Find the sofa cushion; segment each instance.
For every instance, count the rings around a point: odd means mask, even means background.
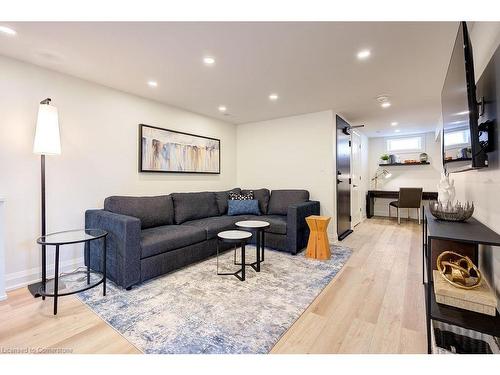
[[[222,231],[233,229],[235,229],[235,224],[237,221],[246,220],[248,216],[229,216],[225,215],[223,216],[211,217],[207,218],[189,221],[185,222],[180,226],[191,226],[195,227],[200,228],[206,231],[207,240],[208,239],[216,238],[217,234]]]
[[[171,194],[173,201],[175,215],[174,218],[176,224],[180,224],[189,220],[192,220],[210,217],[219,215],[219,210],[217,205],[215,193],[213,192],[199,192],[195,193],[173,193]]]
[[[104,202],[104,209],[111,212],[124,215],[135,217],[141,220],[141,228],[144,229],[157,226],[174,224],[174,212],[172,198],[170,195],[163,195],[161,196],[147,196],[143,197],[121,196],[111,196],[106,198]]]
[[[309,200],[309,192],[306,190],[273,190],[269,201],[269,205],[267,213],[277,215],[287,215],[288,207],[290,205],[305,202]]]
[[[184,247],[196,243],[201,242],[206,240],[206,232],[201,228],[179,225],[167,225],[146,229],[141,231],[141,258],[145,258]]]
[[[253,191],[249,191],[245,193],[239,193],[231,192],[229,195],[229,200],[254,200],[254,196]]]
[[[244,215],[249,214],[256,215],[260,215],[259,204],[257,200],[228,200],[228,210],[227,215],[230,216]]]
[[[219,214],[222,215],[226,214],[228,209],[228,202],[230,193],[234,193],[238,194],[242,193],[240,188],[235,188],[230,190],[225,191],[215,192],[216,201],[218,206]]]
[[[270,195],[270,191],[268,189],[264,188],[263,189],[251,190],[242,190],[241,193],[244,194],[251,192],[253,192],[254,198],[258,200],[259,202],[259,207],[261,214],[266,214],[268,211],[268,207]]]
[[[287,231],[287,216],[279,215],[263,215],[261,216],[247,216],[245,220],[254,220],[265,221],[269,223],[270,225],[265,231],[270,233],[286,235]]]

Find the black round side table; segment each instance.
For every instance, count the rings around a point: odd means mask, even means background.
[[[54,297],[54,315],[57,314],[58,297],[74,294],[93,288],[103,283],[103,295],[106,296],[106,238],[109,232],[99,229],[78,229],[48,234],[37,239],[38,244],[46,246],[55,246],[55,270],[53,282],[53,291],[51,294],[47,289],[47,270],[45,253],[42,257],[42,281],[38,293],[44,299],[47,297]],[[59,293],[59,264],[60,246],[73,244],[84,243],[85,252],[86,252],[87,265],[86,274],[87,278],[85,286],[81,288],[62,293]],[[91,283],[91,274],[96,272],[90,270],[90,241],[102,239],[103,246],[102,247],[103,270],[101,278]]]
[[[265,221],[257,220],[246,220],[244,221],[239,221],[234,224],[238,227],[244,229],[248,231],[255,232],[256,240],[256,262],[249,264],[256,272],[260,272],[261,263],[264,262],[264,258],[265,252],[264,253],[265,245],[265,229],[270,228],[270,223]]]
[[[217,239],[217,275],[233,275],[241,281],[245,281],[245,246],[248,239],[252,237],[252,233],[246,231],[238,230],[230,230],[226,231],[218,232]],[[219,242],[221,241],[230,244],[239,245],[241,249],[241,255],[242,261],[240,270],[231,273],[225,272],[223,273],[219,272]]]

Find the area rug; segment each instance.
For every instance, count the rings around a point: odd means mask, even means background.
[[[81,293],[77,296],[96,313],[134,345],[145,353],[170,353],[175,354],[198,353],[245,353],[249,354],[268,353],[274,345],[341,269],[351,255],[351,249],[333,245],[331,260],[323,261],[307,259],[303,253],[295,256],[285,253],[266,249],[265,260],[259,274],[248,266],[246,274],[246,281],[242,282],[233,276],[220,276],[216,274],[216,261],[215,257],[141,284],[128,291],[120,288],[109,282],[106,296],[102,297],[102,288],[98,287]],[[229,251],[219,257],[219,266],[224,265],[223,271],[235,270],[233,263],[233,252]],[[247,246],[247,263],[255,257],[255,246]]]

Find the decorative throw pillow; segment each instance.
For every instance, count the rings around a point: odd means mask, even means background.
[[[253,200],[246,199],[242,200],[228,200],[228,211],[227,215],[230,216],[249,214],[256,215],[260,215],[258,200]]]
[[[253,200],[254,198],[254,196],[253,191],[250,191],[246,193],[242,193],[230,192],[229,195],[229,200]]]

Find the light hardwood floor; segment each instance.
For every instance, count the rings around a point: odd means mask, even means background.
[[[426,353],[425,306],[422,282],[421,229],[417,223],[403,220],[401,225],[397,225],[395,219],[371,218],[356,227],[354,233],[342,241],[342,245],[352,247],[354,253],[338,275],[323,291],[273,348],[271,353]]]
[[[421,234],[419,226],[414,222],[403,221],[399,226],[394,219],[374,218],[365,221],[356,227],[354,232],[341,243],[354,249],[353,254],[336,278],[331,282],[273,348],[271,353],[426,353],[425,321],[423,291],[421,281]],[[45,302],[32,298],[27,289],[23,288],[9,293],[7,300],[0,303],[0,349],[8,350],[30,348],[54,348],[69,349],[74,353],[140,353],[137,349],[90,310],[74,296],[61,298],[58,316],[53,317],[51,300]]]

